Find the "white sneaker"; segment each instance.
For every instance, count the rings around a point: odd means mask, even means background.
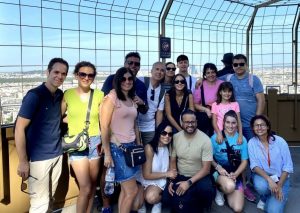
[[[225,202],[224,197],[223,193],[218,190],[216,190],[216,192],[215,201],[218,206],[223,206],[224,204],[224,200]]]
[[[152,213],[161,213],[162,206],[161,202],[158,203],[153,205],[151,212]]]
[[[142,207],[138,210],[138,213],[146,213],[147,212],[145,204],[145,202]]]
[[[263,210],[264,211],[265,206],[265,202],[261,201],[263,200],[258,200],[260,201],[257,203],[257,208]]]

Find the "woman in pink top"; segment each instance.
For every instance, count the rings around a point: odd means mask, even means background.
[[[109,167],[114,167],[115,173],[115,181],[121,183],[121,190],[118,201],[118,206],[119,212],[128,213],[132,208],[133,202],[138,192],[138,189],[135,177],[139,170],[139,167],[128,167],[125,161],[123,151],[119,148],[118,144],[122,144],[125,148],[136,145],[135,143],[140,144],[140,139],[138,136],[138,130],[136,125],[137,107],[133,100],[135,95],[134,76],[132,72],[128,69],[123,67],[117,71],[113,81],[113,89],[105,98],[101,107],[101,127],[103,147],[105,156],[104,161],[104,166]]]
[[[198,128],[210,136],[213,134],[213,130],[211,118],[212,117],[211,113],[211,109],[212,103],[213,103],[217,100],[217,96],[216,96],[219,86],[223,81],[217,79],[217,68],[215,64],[211,63],[206,63],[203,68],[203,78],[202,85],[197,88],[193,93],[194,105],[196,112],[198,123]]]
[[[212,116],[212,120],[214,129],[217,136],[216,140],[218,143],[222,143],[223,139],[222,133],[223,127],[223,121],[225,113],[226,113],[230,110],[232,110],[236,112],[238,120],[238,132],[239,130],[238,144],[241,144],[243,139],[242,130],[242,126],[240,114],[240,110],[238,102],[235,101],[235,98],[233,92],[233,87],[231,83],[229,82],[225,82],[221,83],[217,92],[217,101],[212,104],[212,110],[211,108]]]

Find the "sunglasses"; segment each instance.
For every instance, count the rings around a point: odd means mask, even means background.
[[[89,78],[87,79],[91,79],[90,80],[95,78],[95,74],[89,74],[82,72],[78,72],[78,76],[83,79],[87,77]]]
[[[127,77],[129,78],[123,77],[121,78],[121,82],[126,82],[126,80],[129,81],[133,81],[135,79],[132,77]]]
[[[140,66],[140,62],[128,61],[127,60],[127,64],[131,66],[131,65]]]
[[[177,68],[166,67],[166,70],[171,71],[175,71],[176,69]]]
[[[238,66],[242,67],[245,66],[245,63],[233,63],[233,67],[238,67]]]
[[[21,191],[24,193],[31,195],[35,194],[35,191],[34,193],[30,193],[26,191],[28,186],[27,187],[27,182],[26,184],[25,180],[22,179],[21,186]],[[30,175],[28,176],[32,178],[34,178],[32,179],[38,180],[38,179]]]
[[[174,136],[173,135],[173,133],[172,132],[162,131],[161,134],[163,136],[167,136],[168,135],[170,137]]]
[[[155,94],[155,90],[151,89],[151,93],[150,100],[154,101]]]
[[[174,83],[177,84],[182,83],[180,84],[185,84],[185,81],[183,80],[175,80]]]

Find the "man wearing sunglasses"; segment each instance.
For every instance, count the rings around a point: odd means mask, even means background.
[[[147,94],[147,89],[145,85],[140,79],[136,78],[135,79],[135,83],[136,95],[134,99],[135,102],[138,106],[138,111],[143,114],[144,114],[148,111]],[[124,67],[128,68],[132,71],[135,76],[135,78],[137,74],[140,69],[140,54],[137,52],[130,52],[125,56]],[[108,76],[103,85],[101,90],[104,92],[104,95],[107,95],[113,87],[113,79],[115,75],[113,75],[115,74]]]
[[[181,116],[181,125],[183,130],[175,134],[173,138],[173,145],[170,160],[170,170],[174,170],[178,172],[178,174],[175,180],[170,181],[163,193],[163,202],[168,205],[168,203],[175,212],[190,212],[194,213],[201,212],[205,209],[209,209],[211,207],[212,201],[215,195],[215,191],[210,176],[210,169],[213,158],[212,145],[209,137],[201,131],[197,129],[197,122],[195,113],[191,110],[185,110]]]
[[[138,119],[138,124],[141,134],[142,141],[144,145],[150,142],[153,138],[155,134],[155,127],[159,125],[163,119],[164,101],[164,96],[165,90],[161,83],[161,82],[165,75],[165,65],[161,62],[155,62],[152,67],[151,72],[151,77],[141,77],[140,79],[145,83],[147,90],[147,100],[149,108],[146,114],[139,114]]]
[[[63,96],[63,92],[58,87],[62,85],[67,75],[69,67],[68,63],[63,58],[53,58],[48,65],[46,82],[39,86],[28,91],[22,102],[16,123],[15,130],[15,141],[19,162],[17,172],[22,179],[22,183],[21,190],[30,195],[30,212],[46,212],[51,211],[51,202],[55,193],[62,168],[62,151],[60,131],[61,113],[61,103]],[[29,191],[25,192],[27,185],[23,182],[28,179]]]
[[[242,54],[238,54],[233,57],[233,68],[235,73],[226,75],[221,77],[222,80],[229,81],[233,84],[235,99],[239,103],[241,119],[242,123],[243,135],[248,141],[254,136],[250,126],[250,121],[253,116],[263,114],[264,109],[265,105],[265,98],[264,93],[263,86],[259,78],[255,75],[249,73],[247,61],[247,57]],[[243,176],[244,190],[244,194],[247,200],[252,202],[256,199],[254,195],[251,191],[246,185],[245,173]]]

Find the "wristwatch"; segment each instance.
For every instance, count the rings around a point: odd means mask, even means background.
[[[193,183],[191,179],[189,179],[188,182],[188,183],[190,187]]]

